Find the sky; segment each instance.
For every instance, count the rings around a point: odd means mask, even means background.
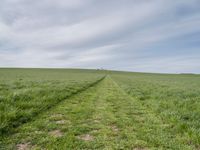
[[[200,0],[56,0],[1,0],[0,9],[0,67],[19,67],[54,68],[83,68],[94,69],[101,68],[115,70],[120,70],[142,72],[171,73],[200,73]]]

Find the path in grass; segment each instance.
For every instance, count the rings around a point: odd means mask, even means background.
[[[108,76],[103,81],[83,92],[69,98],[59,104],[55,107],[42,114],[32,122],[25,124],[16,130],[16,134],[6,138],[1,145],[6,149],[12,149],[14,148],[22,150],[31,149],[57,149],[61,150],[72,149],[131,149],[135,150],[158,149],[193,149],[190,146],[173,139],[170,133],[167,129],[171,126],[164,123],[156,116],[145,108],[137,101],[126,95],[113,80]]]

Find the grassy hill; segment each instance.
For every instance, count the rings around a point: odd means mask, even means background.
[[[0,69],[0,144],[0,149],[80,149],[133,149],[137,150],[158,149],[191,150],[200,148],[200,75],[186,74],[156,74],[93,70],[67,69]]]

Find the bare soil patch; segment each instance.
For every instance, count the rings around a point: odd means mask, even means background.
[[[95,123],[100,123],[100,120],[95,119],[94,122]]]
[[[26,143],[23,143],[17,144],[16,148],[17,146],[17,150],[28,150],[32,147],[31,146],[30,142]]]
[[[118,126],[112,125],[111,128],[113,132],[118,132],[120,130],[116,127]]]
[[[62,125],[66,123],[66,121],[64,120],[60,120],[56,121],[56,124],[58,124]]]
[[[89,134],[86,134],[78,136],[78,139],[80,139],[84,141],[93,141],[94,139],[95,138],[91,135]]]
[[[63,136],[63,133],[59,130],[58,129],[56,130],[50,131],[49,134],[50,135],[54,137],[59,137]]]

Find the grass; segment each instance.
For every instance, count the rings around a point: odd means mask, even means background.
[[[113,74],[113,77],[122,88],[130,95],[144,106],[146,110],[150,110],[152,112],[157,116],[166,124],[168,124],[167,132],[171,135],[174,140],[179,141],[184,145],[194,147],[190,149],[200,149],[200,119],[199,121],[200,113],[200,75],[189,75],[185,74],[180,75],[176,75],[148,74],[143,74],[137,73],[133,74],[129,73],[125,74],[117,74]]]
[[[12,129],[29,120],[34,116],[47,109],[50,108],[71,95],[79,92],[91,86],[103,77],[103,74],[98,74],[94,71],[70,70],[51,70],[47,69],[43,70],[39,69],[1,69],[0,72],[0,130],[1,134],[7,133],[11,131]]]
[[[1,127],[2,131],[0,145],[0,149],[57,149],[61,150],[72,149],[127,149],[140,150],[157,149],[187,150],[200,149],[200,124],[199,120],[200,114],[200,104],[199,100],[200,96],[200,75],[174,75],[152,74],[107,71],[81,70],[64,70],[60,69],[56,70],[48,69],[0,69],[1,96],[5,98],[0,103],[1,111]],[[12,101],[15,91],[20,93],[17,101]],[[25,117],[29,118],[25,122],[20,119]],[[13,126],[13,120],[18,126]],[[1,109],[5,106],[10,109]],[[107,74],[104,79],[105,73]],[[15,119],[12,119],[13,115]]]

